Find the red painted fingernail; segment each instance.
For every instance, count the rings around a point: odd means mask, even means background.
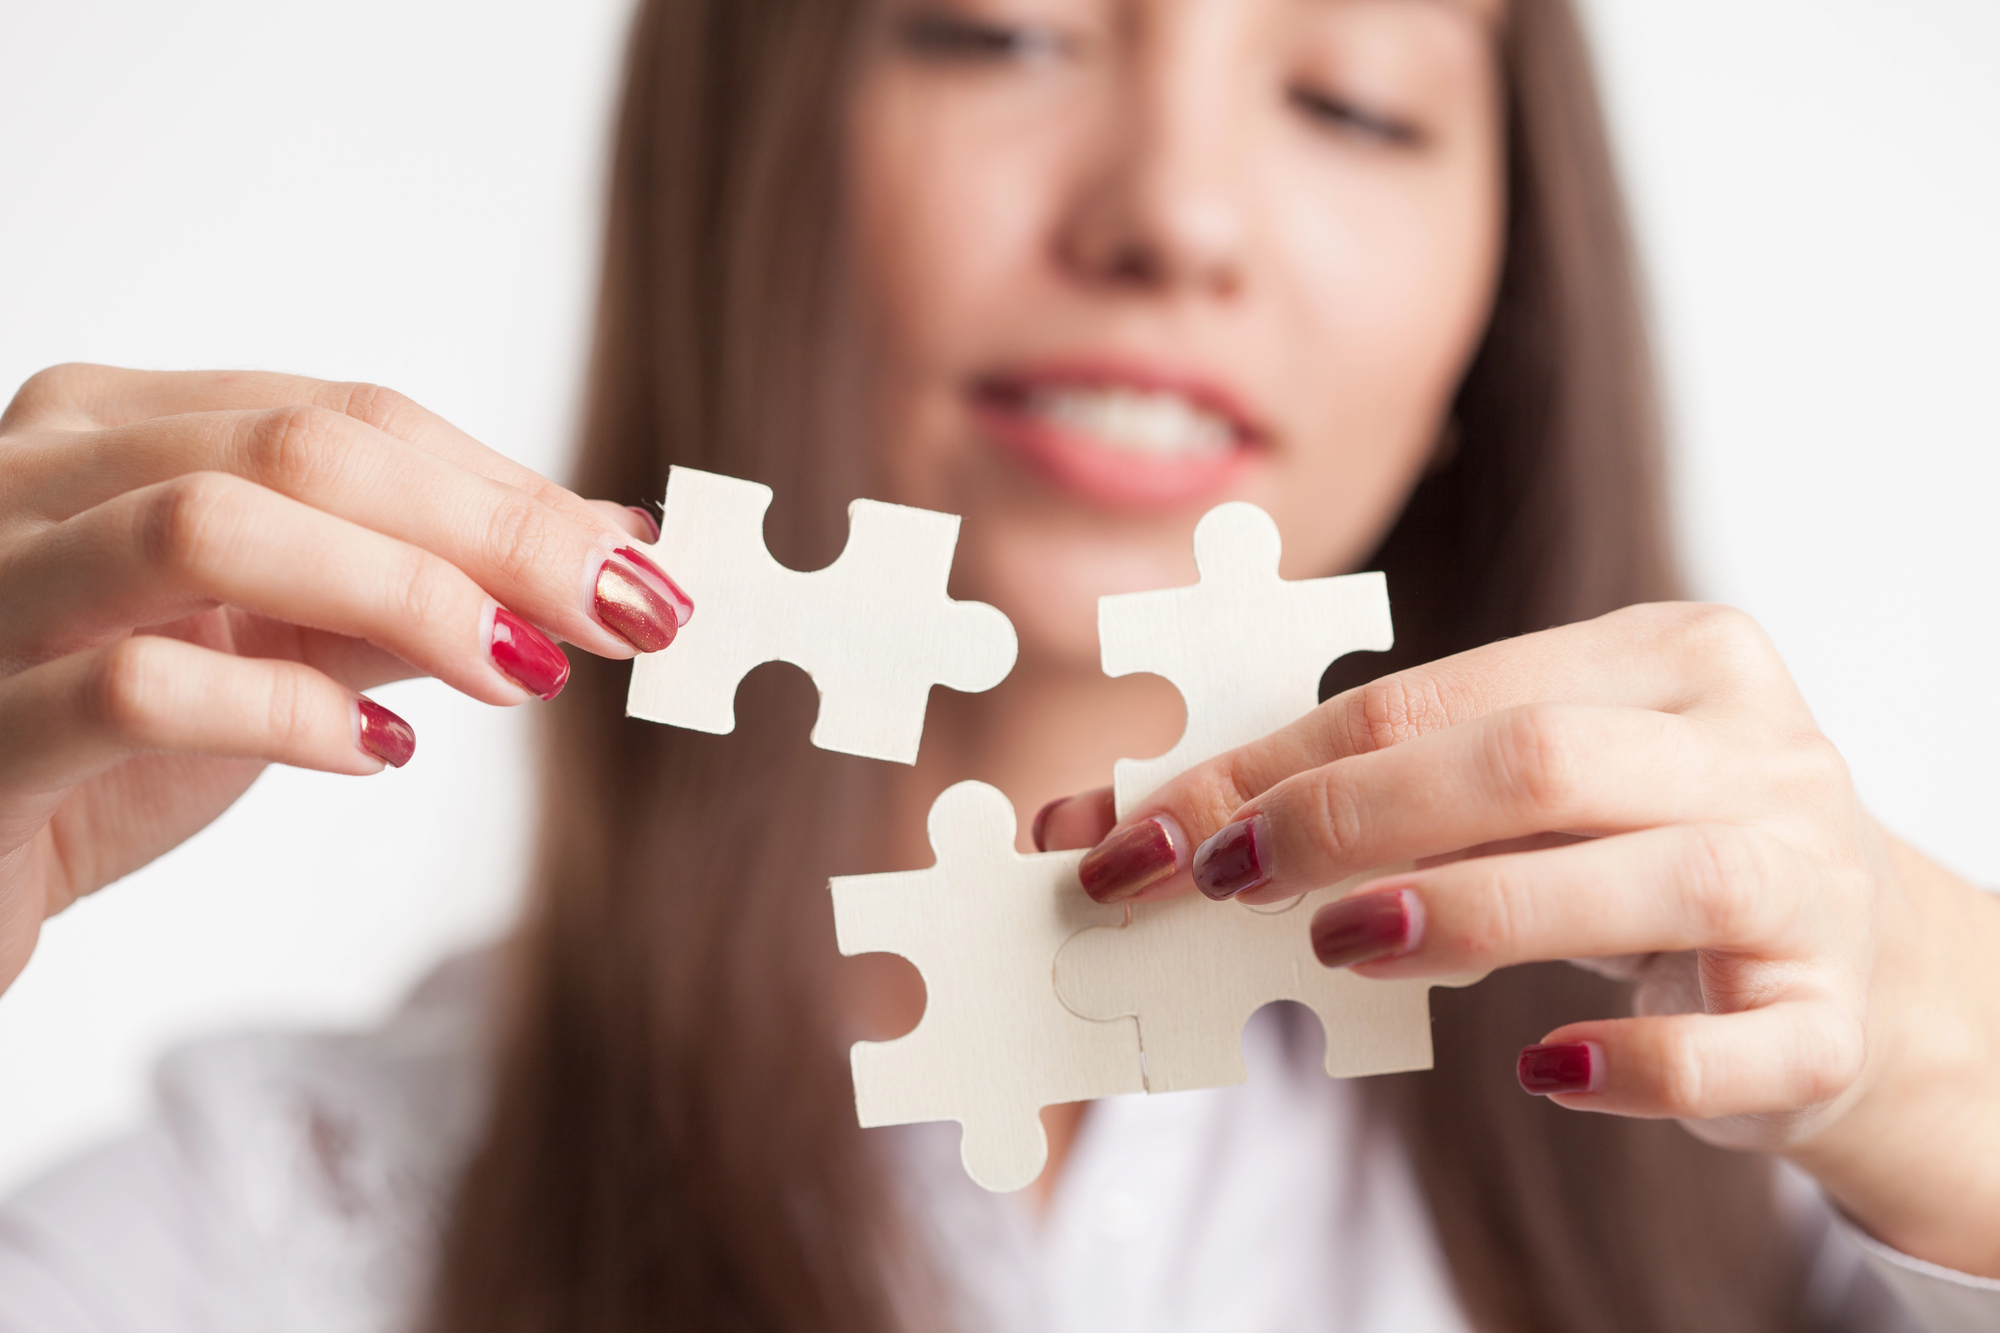
[[[1311,920],[1310,937],[1316,958],[1328,968],[1347,967],[1404,953],[1414,946],[1418,916],[1415,900],[1408,890],[1389,889],[1351,896],[1322,907]]]
[[[408,762],[415,750],[415,733],[410,724],[392,711],[365,697],[357,697],[356,702],[357,716],[357,744],[362,751],[394,768],[400,768]]]
[[[1601,1086],[1603,1067],[1602,1051],[1596,1042],[1532,1045],[1522,1049],[1517,1064],[1517,1078],[1524,1091],[1539,1096],[1579,1093],[1595,1091]]]
[[[690,617],[692,606],[682,589],[632,547],[621,548],[601,564],[593,588],[595,613],[600,621],[643,653],[659,652],[672,642],[680,626]]]
[[[1229,824],[1201,844],[1194,854],[1192,873],[1196,886],[1211,899],[1224,900],[1268,883],[1270,879],[1267,824],[1263,816],[1259,814]]]
[[[649,544],[657,542],[661,532],[658,522],[648,508],[637,505],[627,505],[627,510],[638,516],[647,525],[648,533],[645,539]]]
[[[489,658],[501,672],[520,687],[546,701],[560,693],[571,673],[568,660],[554,641],[504,607],[496,607],[493,613],[488,645]]]
[[[1079,880],[1088,895],[1099,903],[1112,903],[1124,900],[1172,876],[1178,868],[1184,836],[1178,836],[1178,825],[1162,814],[1144,820],[1112,835],[1092,849],[1078,865]]]
[[[1031,828],[1031,839],[1037,850],[1044,852],[1048,850],[1045,839],[1045,835],[1047,824],[1053,812],[1070,801],[1071,797],[1066,796],[1056,798],[1046,803],[1035,815]]]

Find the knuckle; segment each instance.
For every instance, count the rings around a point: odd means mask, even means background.
[[[1809,1048],[1801,1062],[1804,1075],[1799,1099],[1808,1106],[1835,1100],[1860,1078],[1866,1058],[1866,1041],[1861,1023],[1842,1017],[1823,1024],[1809,1041]]]
[[[1352,692],[1343,706],[1338,725],[1347,753],[1360,754],[1383,749],[1439,726],[1446,711],[1433,679],[1421,673],[1404,671],[1372,682]]]
[[[338,414],[363,422],[389,434],[402,435],[417,424],[426,414],[416,402],[398,391],[376,384],[364,382],[343,382],[325,385],[319,396],[325,406]]]
[[[160,641],[144,636],[132,636],[101,651],[84,681],[83,704],[86,715],[123,740],[142,744],[153,737],[166,713],[165,663],[161,661]]]
[[[1754,618],[1733,606],[1689,602],[1675,607],[1680,616],[1674,632],[1683,652],[1702,670],[1723,680],[1740,684],[1765,681],[1780,662],[1768,635]]]
[[[20,385],[0,420],[9,426],[82,414],[89,394],[89,386],[102,377],[103,368],[83,363],[64,363],[38,370]]]
[[[534,582],[539,571],[554,567],[552,560],[559,555],[560,539],[551,522],[548,511],[531,500],[505,500],[493,510],[488,523],[487,547],[495,567],[506,578],[519,583]]]
[[[308,750],[314,737],[317,716],[316,697],[302,673],[290,670],[279,670],[270,674],[266,704],[266,732],[282,754]]]
[[[391,612],[400,624],[427,628],[439,624],[451,606],[450,588],[443,563],[419,549],[411,547],[389,579]]]
[[[328,474],[338,470],[348,458],[350,439],[343,416],[319,406],[298,405],[272,409],[260,415],[249,435],[246,448],[249,473],[277,491],[295,495],[309,491]]]
[[[238,479],[217,472],[187,473],[159,487],[142,515],[139,536],[140,555],[147,563],[181,573],[193,573],[210,568],[225,559],[241,493]]]
[[[1311,781],[1314,797],[1314,818],[1310,820],[1310,833],[1317,851],[1330,865],[1351,865],[1359,863],[1366,834],[1366,822],[1362,812],[1362,800],[1352,781],[1336,769],[1314,775]]]
[[[1686,906],[1709,942],[1743,944],[1760,940],[1769,927],[1771,866],[1768,853],[1759,841],[1738,829],[1708,826],[1693,830],[1689,842],[1685,886]]]
[[[1660,1110],[1671,1117],[1702,1118],[1706,1113],[1706,1089],[1709,1082],[1706,1051],[1689,1024],[1670,1024],[1658,1043],[1653,1062]]]
[[[1533,938],[1536,931],[1536,910],[1540,897],[1532,880],[1515,858],[1500,857],[1487,861],[1485,882],[1462,903],[1461,948],[1469,960],[1476,963],[1497,963],[1521,958],[1524,942]]]
[[[1502,720],[1495,733],[1497,779],[1528,811],[1543,816],[1558,817],[1572,810],[1582,789],[1581,769],[1584,762],[1574,724],[1566,710],[1554,705],[1536,704],[1513,710]]]

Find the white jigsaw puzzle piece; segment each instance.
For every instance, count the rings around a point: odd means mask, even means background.
[[[1077,931],[1124,920],[1123,908],[1096,904],[1085,895],[1075,877],[1081,851],[1023,855],[1014,850],[1016,820],[1009,799],[988,784],[967,781],[949,787],[933,804],[927,824],[937,863],[927,870],[835,878],[831,881],[838,945],[844,955],[889,951],[915,963],[927,985],[927,1007],[915,1030],[889,1042],[857,1042],[850,1051],[859,1120],[864,1127],[944,1120],[961,1122],[961,1157],[971,1178],[991,1191],[1011,1191],[1033,1183],[1045,1164],[1048,1149],[1038,1113],[1044,1106],[1143,1089],[1138,1031],[1129,1017],[1100,1022],[1079,1017],[1057,998],[1053,981],[1056,954]]]
[[[1175,747],[1151,760],[1120,759],[1114,766],[1114,797],[1120,819],[1143,798],[1193,765],[1282,728],[1318,705],[1318,683],[1334,659],[1357,650],[1387,651],[1394,643],[1385,577],[1377,572],[1289,582],[1279,578],[1281,539],[1274,521],[1254,504],[1238,501],[1216,506],[1199,521],[1192,538],[1200,582],[1188,587],[1102,597],[1099,602],[1099,635],[1103,670],[1112,677],[1142,672],[1160,675],[1176,686],[1185,701],[1188,722]]]
[[[1325,1033],[1325,1070],[1330,1076],[1347,1077],[1429,1068],[1432,1063],[1428,995],[1433,979],[1372,980],[1320,965],[1310,946],[1309,923],[1317,907],[1340,897],[1359,882],[1358,878],[1268,907],[1211,902],[1197,894],[1134,906],[1129,926],[1083,930],[1058,955],[1055,975],[1058,994],[1078,1015],[1135,1017],[1139,1023],[1147,1092],[1160,1093],[1236,1084],[1247,1077],[1240,1049],[1241,1032],[1254,1011],[1276,1000],[1295,1000],[1317,1013]]]
[[[1360,877],[1267,907],[1212,902],[1198,894],[1132,906],[1128,925],[1082,930],[1059,954],[1055,976],[1058,995],[1078,1015],[1099,1020],[1131,1015],[1138,1021],[1149,1093],[1221,1086],[1244,1081],[1239,1035],[1252,1012],[1273,1001],[1293,999],[1315,1010],[1325,1031],[1325,1068],[1331,1076],[1353,1076],[1431,1067],[1428,991],[1433,984],[1463,985],[1475,979],[1376,981],[1319,965],[1310,948],[1309,925],[1314,909],[1352,889]],[[1211,510],[1195,528],[1196,586],[1100,598],[1099,629],[1103,668],[1111,677],[1145,671],[1167,678],[1184,696],[1188,722],[1179,743],[1156,759],[1119,761],[1113,770],[1116,811],[1122,819],[1158,787],[1193,765],[1282,728],[1317,706],[1319,682],[1330,663],[1351,651],[1390,649],[1393,640],[1385,578],[1379,572],[1289,582],[1279,578],[1280,536],[1273,520],[1255,505],[1233,501]]]
[[[691,596],[697,610],[668,649],[636,658],[627,704],[629,716],[712,733],[734,730],[734,695],[743,676],[763,661],[786,660],[806,670],[820,693],[820,709],[810,740],[819,748],[910,764],[917,758],[930,689],[935,683],[971,693],[993,688],[1012,670],[1018,645],[1011,622],[994,606],[950,599],[946,590],[959,524],[958,516],[867,500],[851,503],[849,542],[827,568],[807,574],[781,566],[765,548],[763,525],[773,492],[762,484],[676,466],[670,473],[655,558]]]

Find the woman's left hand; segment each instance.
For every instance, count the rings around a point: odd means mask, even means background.
[[[1743,614],[1715,607],[1655,604],[1485,647],[1384,678],[1334,698],[1286,729],[1194,768],[1154,794],[1086,857],[1080,874],[1099,900],[1155,898],[1197,888],[1214,898],[1281,899],[1397,862],[1420,868],[1368,882],[1318,912],[1311,927],[1321,961],[1372,977],[1452,976],[1537,960],[1572,959],[1636,982],[1635,1017],[1572,1022],[1521,1053],[1522,1084],[1573,1109],[1677,1119],[1709,1142],[1783,1154],[1813,1173],[1856,1221],[1897,1249],[1963,1271],[2000,1276],[2000,904],[1890,838],[1861,807],[1842,757],[1820,732],[1768,638]],[[1051,845],[1102,831],[1102,797],[1045,813],[1039,835]],[[1885,701],[1918,722],[1978,705],[1977,699],[1919,697]]]

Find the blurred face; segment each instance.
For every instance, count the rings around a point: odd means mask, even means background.
[[[875,360],[879,444],[890,499],[964,515],[953,592],[1000,605],[1021,632],[1024,660],[1095,667],[1098,596],[1192,581],[1189,533],[1202,512],[1228,498],[1253,500],[1278,520],[1290,579],[1352,569],[1383,535],[1432,455],[1454,390],[1487,318],[1502,236],[1502,154],[1490,0],[882,0],[848,124],[856,270]]]

